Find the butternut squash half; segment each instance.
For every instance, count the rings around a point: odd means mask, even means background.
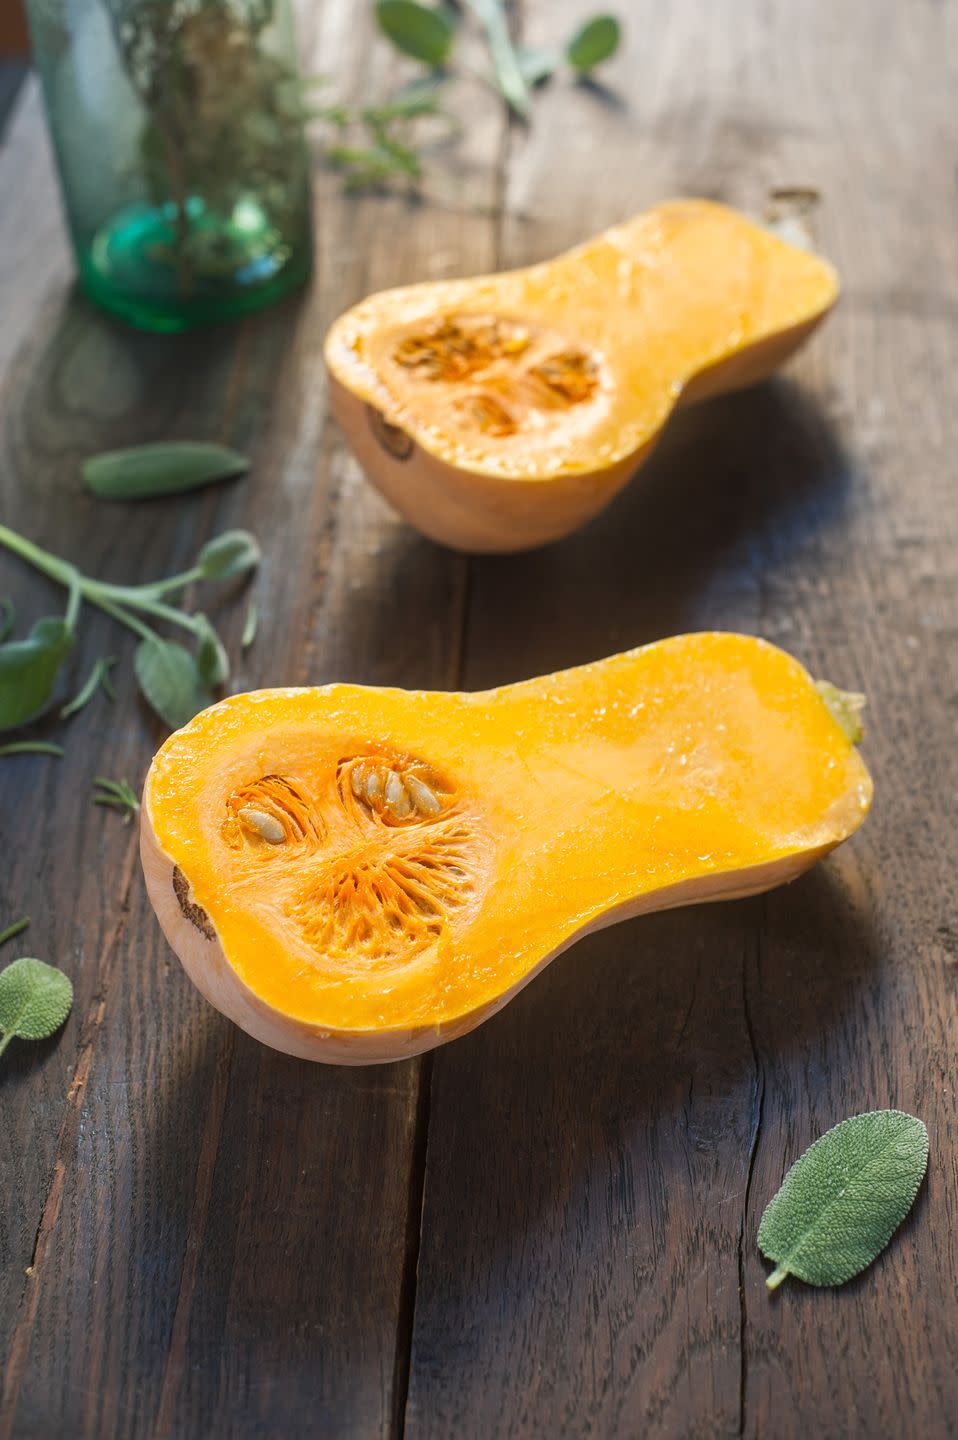
[[[366,474],[398,511],[430,538],[466,551],[515,551],[550,542],[575,530],[610,501],[648,456],[674,407],[764,379],[796,350],[831,308],[838,294],[837,274],[823,259],[789,244],[728,208],[699,199],[667,202],[544,264],[480,278],[425,283],[375,294],[338,318],[325,342],[332,406]]]
[[[384,1062],[415,1054],[458,1036],[492,1015],[580,935],[646,911],[759,892],[796,876],[858,828],[870,804],[870,778],[849,736],[855,719],[841,692],[817,687],[797,661],[760,639],[704,632],[675,638],[572,670],[482,693],[426,693],[345,685],[264,691],[225,698],[166,740],[148,772],[142,809],[141,852],[149,894],[168,940],[197,986],[216,1007],[259,1040],[295,1055],[335,1063]]]

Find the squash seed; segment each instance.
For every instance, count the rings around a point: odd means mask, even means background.
[[[274,845],[284,843],[286,839],[285,829],[281,822],[274,816],[266,812],[250,806],[243,806],[237,813],[239,819],[243,825],[269,844]]]
[[[407,818],[412,811],[413,806],[404,784],[396,772],[390,771],[387,775],[385,789],[385,801],[397,818]]]
[[[406,775],[405,780],[405,787],[415,807],[421,814],[433,816],[440,813],[442,806],[438,798],[429,786],[413,775]]]

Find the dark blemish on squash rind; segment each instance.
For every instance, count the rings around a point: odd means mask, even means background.
[[[402,428],[391,424],[373,405],[366,406],[371,431],[381,447],[395,459],[404,462],[409,460],[415,447],[415,442]]]
[[[178,866],[174,866],[172,878],[174,892],[184,917],[209,941],[215,940],[215,930],[206,912],[190,898],[190,888],[187,879]]]

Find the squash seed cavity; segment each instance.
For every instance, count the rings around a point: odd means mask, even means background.
[[[454,798],[451,786],[426,764],[409,759],[397,757],[391,760],[378,755],[346,759],[338,766],[338,782],[340,795],[348,811],[354,813],[358,810],[361,814],[387,825],[434,819],[449,808]]]
[[[454,914],[478,896],[483,848],[474,819],[463,811],[456,785],[433,766],[410,755],[373,750],[341,759],[327,789],[317,782],[312,789],[300,779],[271,773],[236,789],[228,798],[222,833],[229,847],[246,855],[260,877],[259,865],[268,864],[282,898],[279,902],[319,964],[344,972],[400,966],[436,942]]]
[[[223,831],[226,842],[236,849],[248,845],[255,849],[279,849],[285,846],[300,846],[317,847],[326,837],[326,827],[316,802],[306,786],[296,779],[270,774],[238,789],[229,797]]]
[[[474,898],[477,849],[472,827],[452,816],[421,829],[411,828],[377,833],[349,853],[333,858],[308,880],[289,908],[290,917],[298,923],[304,939],[320,960],[344,969],[383,969],[404,963],[436,942],[453,914]]]
[[[537,416],[572,409],[592,401],[601,387],[601,368],[598,357],[583,346],[569,342],[564,335],[490,315],[459,315],[440,316],[394,335],[389,355],[405,394],[416,381],[451,389],[451,411],[463,429],[494,439],[506,439],[538,424]]]

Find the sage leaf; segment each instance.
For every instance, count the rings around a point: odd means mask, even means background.
[[[4,644],[9,638],[13,631],[15,620],[15,608],[12,600],[8,598],[1,598],[0,603],[0,645]]]
[[[115,656],[97,659],[87,679],[75,697],[60,709],[60,719],[70,718],[85,707],[102,686],[109,699],[113,699],[112,685],[109,679],[109,670],[116,662]]]
[[[69,1014],[73,1000],[72,982],[62,971],[35,958],[21,958],[6,967],[0,974],[0,1029],[3,1033],[0,1048],[0,1055],[13,1037],[35,1041],[45,1039],[61,1027]]]
[[[550,79],[561,63],[562,57],[560,50],[541,47],[516,47],[516,59],[525,84],[531,89]]]
[[[205,615],[200,614],[195,617],[200,636],[196,656],[196,663],[201,680],[206,686],[213,687],[223,684],[229,678],[230,664],[227,653],[214,627]]]
[[[0,747],[0,757],[13,756],[24,754],[43,754],[61,758],[65,755],[63,746],[52,742],[33,741],[22,741],[5,744]]]
[[[257,633],[259,616],[258,607],[255,600],[250,600],[247,611],[241,639],[241,649],[245,651],[253,644]]]
[[[58,671],[73,643],[73,628],[63,617],[46,617],[36,621],[27,639],[0,646],[0,730],[14,728],[32,719],[46,707],[52,693]]]
[[[245,530],[236,529],[224,532],[205,545],[198,556],[197,565],[203,579],[213,581],[220,581],[235,577],[255,568],[261,559],[261,550],[254,536]]]
[[[215,444],[184,442],[161,442],[98,454],[84,461],[81,472],[87,488],[99,498],[123,501],[133,501],[188,492],[213,482],[239,476],[249,469],[249,459],[235,451]]]
[[[442,67],[449,55],[455,38],[455,27],[446,12],[419,3],[415,0],[376,0],[375,15],[380,29],[396,48],[415,59],[434,68]]]
[[[134,668],[141,691],[152,708],[171,729],[179,729],[213,701],[213,696],[203,681],[194,656],[179,643],[152,636],[139,644],[134,655]]]
[[[505,8],[501,0],[467,0],[468,5],[483,28],[494,68],[496,83],[503,97],[514,112],[523,119],[528,117],[530,106],[529,88],[524,78],[512,40]]]
[[[791,1274],[811,1285],[836,1286],[858,1274],[874,1261],[910,1210],[928,1165],[929,1142],[923,1121],[895,1109],[864,1113],[841,1122],[820,1138],[795,1162],[763,1214],[757,1239],[762,1254],[777,1265],[765,1282],[771,1291]]]
[[[571,39],[567,47],[566,56],[572,67],[582,75],[588,75],[592,70],[612,57],[618,49],[621,42],[621,25],[617,18],[611,15],[600,15],[586,22]]]

